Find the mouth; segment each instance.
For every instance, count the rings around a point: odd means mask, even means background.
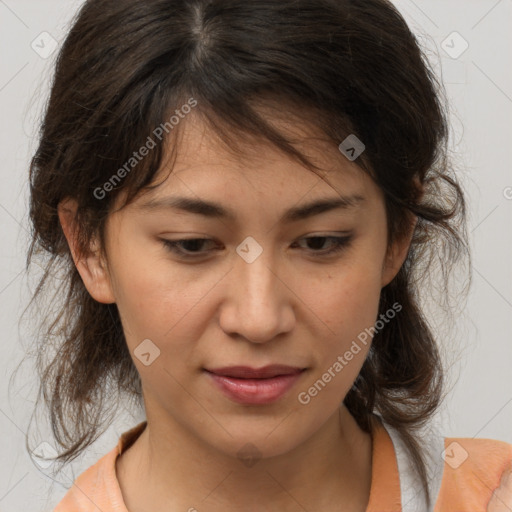
[[[204,370],[212,380],[215,386],[228,398],[236,403],[248,405],[261,405],[275,402],[284,396],[299,380],[306,368],[294,367],[283,365],[271,365],[258,369],[245,366],[236,366]]]
[[[283,375],[291,375],[299,373],[304,370],[304,368],[288,366],[289,365],[273,364],[258,369],[246,366],[235,366],[212,369],[207,371],[216,375],[241,379],[264,379],[271,378]]]

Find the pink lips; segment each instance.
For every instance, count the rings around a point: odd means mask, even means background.
[[[246,404],[266,404],[276,401],[284,395],[297,381],[300,377],[304,369],[282,365],[270,365],[259,369],[255,369],[244,366],[238,366],[219,368],[210,370],[206,370],[217,387],[229,398],[237,403]]]

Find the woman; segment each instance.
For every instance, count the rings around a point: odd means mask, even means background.
[[[57,459],[67,463],[92,443],[104,427],[108,385],[137,397],[148,419],[121,435],[118,445],[77,478],[55,511],[255,510],[276,511],[313,510],[377,511],[418,510],[497,510],[512,503],[508,481],[512,445],[497,440],[430,437],[424,428],[442,402],[443,374],[437,343],[420,306],[423,278],[430,272],[447,274],[453,264],[468,253],[463,192],[448,164],[446,148],[447,123],[439,86],[405,21],[387,0],[344,1],[318,0],[237,2],[232,0],[89,0],[84,3],[62,47],[36,153],[31,164],[31,214],[34,236],[29,258],[38,245],[51,254],[40,295],[54,265],[61,265],[66,275],[67,299],[45,337],[59,339],[60,349],[48,366],[41,363],[42,391],[49,406],[55,437],[64,449]]]

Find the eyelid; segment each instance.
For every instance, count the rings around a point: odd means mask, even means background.
[[[300,237],[293,243],[316,238],[322,238],[334,241],[334,248],[327,250],[311,251],[312,257],[323,258],[337,254],[348,248],[354,236],[353,232],[341,232],[337,234],[328,233],[330,234],[320,233],[315,233]],[[212,238],[196,236],[195,237],[183,238],[174,240],[162,239],[161,240],[166,249],[175,254],[182,259],[189,260],[203,258],[212,251],[202,251],[189,253],[179,248],[180,244],[189,241],[201,241],[205,244],[209,242],[216,242]]]

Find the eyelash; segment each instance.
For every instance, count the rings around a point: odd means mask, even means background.
[[[348,247],[352,239],[352,235],[342,237],[330,236],[320,236],[306,237],[301,240],[321,239],[332,240],[334,241],[334,245],[332,249],[321,251],[312,251],[315,253],[315,257],[327,257],[341,252]],[[179,248],[180,244],[190,242],[196,242],[201,241],[205,242],[213,240],[206,238],[189,238],[191,239],[169,240],[162,239],[163,244],[166,249],[186,259],[194,259],[204,254],[200,252],[192,253],[188,253]]]

